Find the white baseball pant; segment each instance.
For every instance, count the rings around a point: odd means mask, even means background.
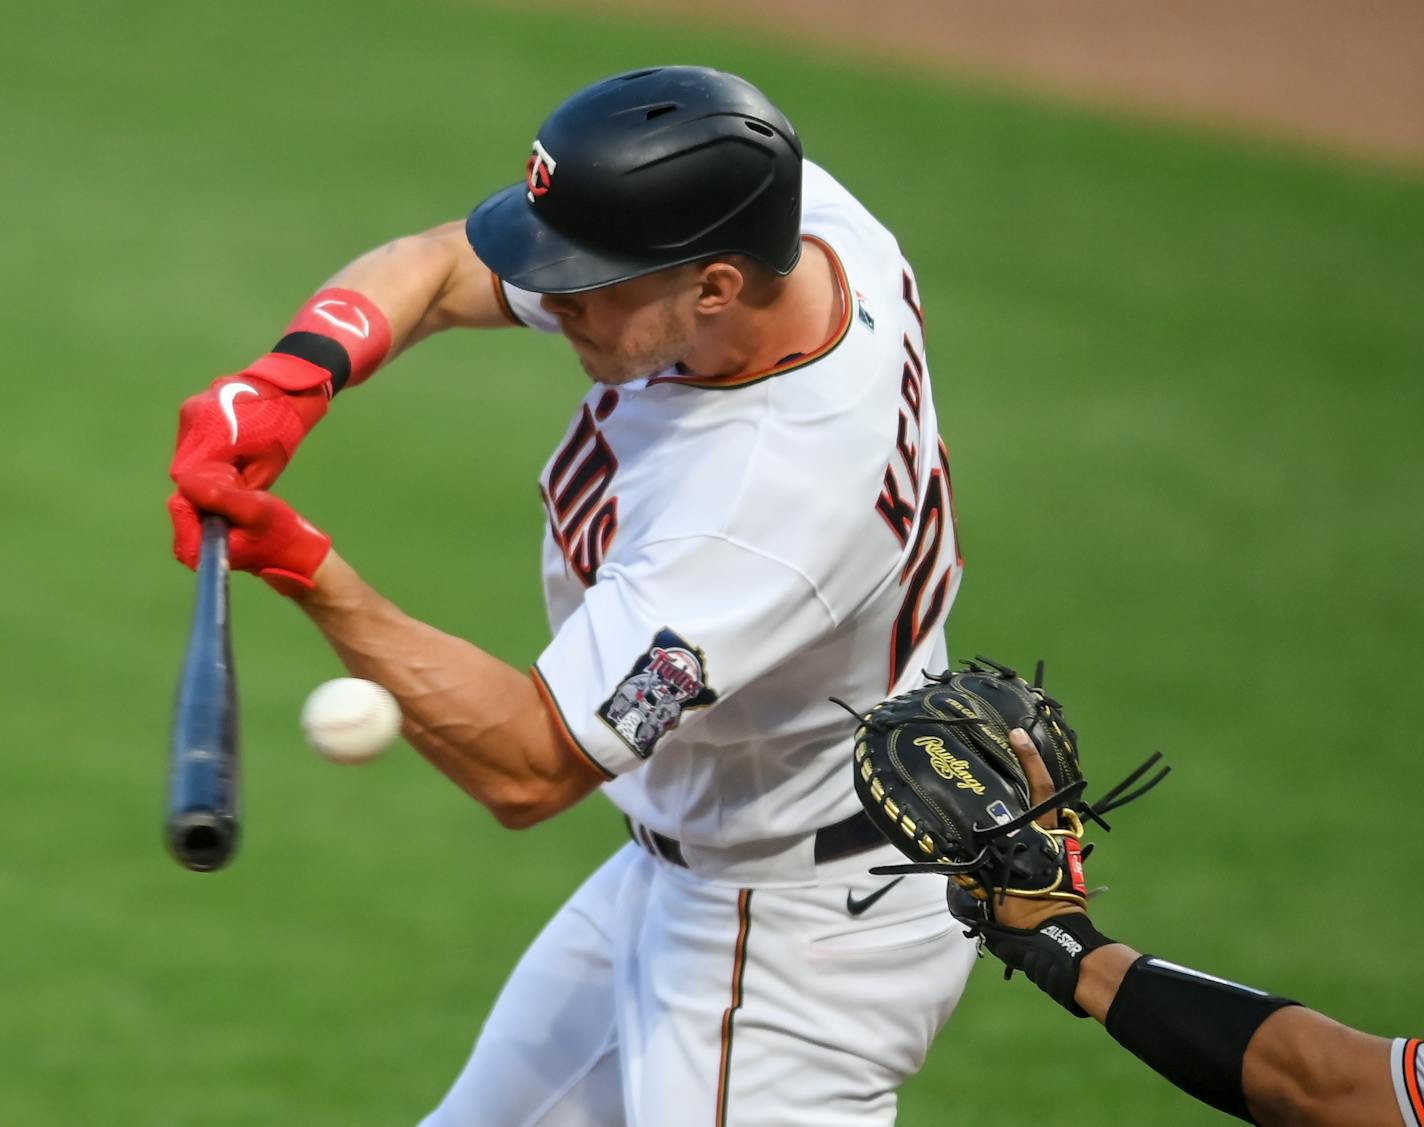
[[[975,946],[946,912],[943,878],[909,876],[855,918],[848,912],[848,895],[863,899],[890,882],[867,874],[868,867],[903,859],[890,845],[818,866],[816,885],[746,889],[708,881],[631,843],[612,856],[567,902],[521,958],[490,1013],[463,1073],[421,1127],[877,1127],[895,1122],[898,1086],[921,1066],[928,1046],[953,1011],[975,959]]]

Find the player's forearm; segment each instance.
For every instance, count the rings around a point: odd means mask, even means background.
[[[1390,1041],[1355,1030],[1300,1005],[1279,1010],[1264,1021],[1249,1043],[1243,1062],[1242,1087],[1253,1114],[1259,1124],[1304,1127],[1348,1123],[1366,1127],[1396,1127],[1401,1120],[1389,1071]]]
[[[591,767],[576,760],[562,744],[530,678],[472,644],[409,617],[367,585],[334,551],[315,573],[316,588],[297,599],[352,674],[381,683],[399,700],[404,717],[403,734],[428,760],[508,826],[519,828],[534,824],[579,800],[600,782]]]
[[[1291,1005],[1272,1012],[1253,1033],[1240,1060],[1240,1089],[1255,1121],[1267,1127],[1303,1127],[1344,1123],[1395,1126],[1399,1117],[1389,1074],[1389,1041],[1351,1029],[1302,1006]],[[1089,953],[1081,962],[1075,1000],[1088,1014],[1104,1024],[1129,970],[1140,956],[1128,946],[1117,942]],[[1173,1015],[1176,1027],[1184,1021],[1196,1026],[1201,1044],[1218,1045],[1231,1037],[1225,1016],[1204,1005],[1187,1014],[1164,1014],[1163,1038],[1174,1037],[1174,1060],[1198,1075],[1208,1075],[1215,1064],[1209,1053],[1196,1062],[1182,1048],[1180,1028],[1167,1034],[1165,1019]],[[1145,1046],[1126,1046],[1139,1052]]]
[[[463,221],[454,221],[419,234],[399,238],[365,253],[338,271],[325,285],[355,291],[374,302],[385,315],[391,327],[391,347],[388,359],[433,333],[452,327],[498,327],[509,324],[495,296],[488,270],[477,259],[464,236]]]

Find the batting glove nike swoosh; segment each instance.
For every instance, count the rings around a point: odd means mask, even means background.
[[[169,470],[172,478],[205,465],[227,465],[235,469],[246,488],[267,488],[277,479],[300,443],[328,410],[328,391],[321,386],[294,393],[254,375],[242,373],[217,379],[207,390],[186,400],[180,408],[176,449]]]

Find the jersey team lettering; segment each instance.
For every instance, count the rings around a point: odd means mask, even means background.
[[[594,419],[605,417],[601,402],[598,411],[592,413],[586,404],[582,409],[578,421],[549,467],[546,481],[541,482],[541,495],[548,514],[550,531],[571,569],[585,587],[593,584],[618,528],[618,497],[608,492],[618,468],[618,460]]]
[[[639,758],[651,757],[658,739],[679,725],[684,710],[705,707],[716,701],[718,694],[706,684],[706,661],[703,652],[665,626],[655,636],[649,649],[638,658],[629,674],[598,710],[598,716]]]

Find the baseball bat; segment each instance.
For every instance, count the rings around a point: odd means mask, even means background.
[[[227,523],[221,516],[202,514],[195,608],[178,688],[172,728],[165,833],[166,846],[178,862],[193,871],[208,872],[224,867],[235,853],[239,833],[238,736],[235,677],[230,644],[228,586]]]

